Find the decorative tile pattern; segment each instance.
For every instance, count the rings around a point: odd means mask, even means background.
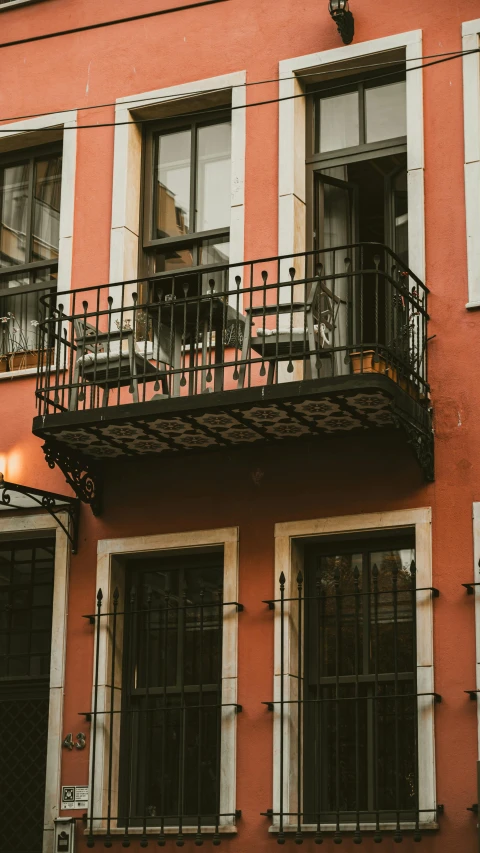
[[[223,394],[222,405],[209,408],[208,396],[202,409],[193,407],[187,413],[147,417],[143,414],[138,420],[133,419],[131,406],[127,421],[117,423],[98,421],[90,428],[81,425],[58,431],[42,429],[41,434],[78,449],[82,453],[99,459],[124,455],[168,454],[183,451],[208,449],[217,446],[235,446],[263,441],[271,441],[322,434],[329,435],[342,432],[358,431],[393,426],[392,396],[378,387],[372,390],[324,395],[312,393],[306,397],[290,397],[281,402],[266,399],[256,403],[240,404],[236,398],[236,406],[229,407],[228,393]],[[200,401],[196,398],[197,407]]]

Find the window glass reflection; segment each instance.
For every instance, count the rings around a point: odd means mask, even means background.
[[[360,143],[359,132],[359,118],[358,91],[320,99],[319,106],[319,119],[320,123],[319,136],[319,151],[323,152],[356,146]]]
[[[29,162],[4,168],[0,171],[1,189],[0,201],[1,205],[0,236],[0,266],[7,267],[25,263],[27,250],[26,241],[28,196],[29,172]]]
[[[46,260],[58,258],[60,211],[61,179],[62,160],[61,156],[56,156],[39,160],[35,163],[35,182],[33,208],[32,260]]]
[[[231,127],[230,123],[224,123],[199,128],[197,140],[198,150],[197,161],[196,196],[196,233],[228,226],[230,217],[230,175]]]
[[[159,239],[187,234],[190,230],[190,179],[191,157],[191,130],[158,136],[157,162],[155,184],[155,212],[154,238]]]
[[[366,143],[375,142],[405,136],[407,131],[406,126],[406,81],[400,82],[372,88],[366,88],[365,93],[366,133]]]

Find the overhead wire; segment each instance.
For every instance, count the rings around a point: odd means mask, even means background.
[[[0,43],[0,49],[23,45],[29,43],[36,42],[67,35],[71,35],[79,33],[146,19],[188,10],[194,8],[212,5],[220,3],[230,2],[230,0],[199,0],[199,2],[143,13],[119,19],[110,20],[68,29],[51,33],[40,34],[7,42]]]
[[[162,95],[162,104],[170,100],[179,101],[196,96],[207,94],[216,94],[236,89],[269,84],[286,81],[291,78],[281,77],[275,77],[261,80],[249,81],[222,86],[214,89],[199,89],[183,92],[180,96],[178,93]],[[73,112],[80,112],[111,107],[116,107],[120,102],[122,106],[152,103],[152,95],[143,97],[122,98],[117,101],[66,108],[54,111],[56,115]],[[409,58],[408,62],[422,62],[429,59],[437,59],[445,57],[453,59],[480,52],[480,48],[463,51],[453,51],[427,55],[420,57]],[[391,66],[399,66],[400,62],[398,59],[389,61],[373,63],[363,63],[359,65],[347,67],[349,74],[356,71],[375,70]],[[34,118],[39,118],[50,115],[51,111],[19,115],[0,118],[0,122],[9,122],[26,120]],[[331,69],[302,73],[302,78],[328,76],[332,74]],[[426,64],[420,67],[428,67]]]
[[[480,47],[466,51],[461,51],[457,53],[439,54],[439,58],[433,61],[414,66],[409,65],[405,69],[405,73],[421,70],[472,54],[479,53]],[[130,121],[99,122],[101,123],[70,126],[65,124],[63,130],[77,130],[96,129],[148,123],[151,119],[140,118]],[[230,111],[270,105],[305,97],[306,92],[237,105],[229,105]],[[383,80],[398,74],[398,67],[400,63],[395,61],[396,70],[377,75],[375,81]],[[347,80],[343,83],[329,86],[329,92],[336,91],[351,86],[351,81]],[[207,107],[203,112],[207,115],[225,111],[225,104],[217,107]],[[188,97],[201,95],[202,92],[197,91],[176,96],[175,100],[187,99]],[[10,133],[14,134],[18,133],[18,128],[7,128],[0,125],[0,133],[5,134]],[[195,115],[196,111],[176,114],[176,118],[188,118]],[[22,130],[22,133],[37,132],[39,128],[27,128]],[[42,132],[51,130],[56,133],[57,127],[42,127]],[[214,94],[222,89],[204,90],[204,94]],[[320,94],[324,89],[317,90],[311,89],[308,94]],[[35,118],[50,114],[35,114],[24,118]],[[277,78],[276,82],[284,82],[291,78]],[[365,65],[357,66],[357,70],[365,70]],[[73,112],[76,108],[72,108],[61,112]],[[91,106],[80,109],[102,108]],[[378,68],[384,67],[384,63],[378,63]],[[152,97],[144,99],[148,102],[152,102]],[[313,72],[311,76],[318,76],[318,72]],[[12,119],[0,119],[0,121],[12,121]],[[254,85],[259,85],[261,81],[257,81]],[[408,60],[409,63],[417,60]],[[133,103],[138,103],[136,98]],[[331,74],[331,70],[325,73]],[[225,88],[229,90],[231,86]]]

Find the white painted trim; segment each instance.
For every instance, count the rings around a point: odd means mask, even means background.
[[[223,545],[224,577],[224,601],[238,602],[239,566],[239,528],[227,528],[102,540],[97,541],[97,587],[102,589],[104,603],[110,602],[113,590],[117,585],[120,591],[119,608],[121,612],[124,592],[123,571],[115,557],[189,548],[196,549],[213,545]],[[227,815],[234,814],[236,810],[236,764],[237,714],[232,705],[237,704],[238,666],[238,615],[236,605],[224,606],[222,644],[222,704],[231,706],[222,709],[220,783],[220,813]],[[108,762],[108,722],[103,726],[101,722],[97,726],[95,772],[95,791],[93,803],[93,815],[106,815],[106,801]],[[99,639],[98,710],[102,711],[110,707],[111,656],[111,617],[105,617],[101,622]],[[116,688],[121,686],[121,659],[123,638],[118,630],[116,653],[119,663],[116,669]],[[114,737],[113,779],[115,783],[119,759],[119,732]],[[236,829],[232,821],[224,817],[219,828],[221,833],[235,833]],[[95,833],[105,834],[106,824],[99,820],[94,822]],[[123,833],[112,821],[112,834]],[[93,736],[91,737],[90,768],[93,760]],[[150,827],[147,833],[158,834],[159,828]],[[204,827],[202,832],[212,832],[213,827]],[[120,696],[121,690],[115,690],[116,696]],[[190,830],[184,827],[183,831],[187,834]]]
[[[115,131],[110,264],[110,282],[120,282],[137,278],[140,231],[140,197],[142,142],[142,125],[133,123],[141,111],[155,107],[158,118],[162,118],[162,108],[189,95],[196,95],[200,104],[202,94],[208,95],[220,90],[231,90],[232,120],[230,255],[231,263],[242,263],[244,259],[244,208],[246,121],[246,110],[241,108],[246,105],[246,70],[191,82],[117,99],[115,113],[116,126]]]
[[[74,217],[77,135],[77,110],[54,113],[20,121],[0,125],[0,152],[15,150],[15,142],[24,150],[25,144],[35,145],[49,141],[49,134],[41,132],[54,128],[63,131],[62,180],[60,210],[59,243],[58,273],[57,288],[58,292],[71,290],[72,252]],[[6,130],[13,131],[6,134],[1,132]]]
[[[400,48],[406,48],[406,68],[419,66],[422,55],[422,30],[416,30],[304,56],[286,59],[279,63],[279,98],[291,98],[279,102],[279,201],[278,250],[281,255],[304,251],[306,246],[306,211],[305,160],[306,118],[304,98],[290,97],[304,91],[302,73],[317,68],[332,67],[337,63],[365,56],[380,54]],[[407,72],[407,142],[409,209],[409,250],[410,266],[415,274],[425,281],[424,165],[423,94],[422,69]]]
[[[472,53],[463,57],[464,126],[465,171],[465,188],[468,288],[468,296],[467,309],[478,309],[480,301],[480,234],[479,230],[480,216],[480,53]],[[462,25],[462,48],[463,52],[480,48],[480,19],[466,22]]]
[[[68,583],[70,552],[69,542],[65,533],[50,515],[35,514],[17,516],[0,517],[0,537],[5,538],[19,534],[31,534],[32,538],[42,531],[50,531],[55,538],[55,556],[51,654],[48,728],[43,845],[43,853],[53,853],[53,842],[54,820],[59,815],[63,724],[63,700],[65,673],[66,644],[68,602]],[[63,524],[68,527],[69,521],[67,513],[62,513],[59,517]]]
[[[473,502],[473,548],[474,552],[473,557],[473,583],[480,583],[480,569],[479,565],[480,555],[480,502]],[[476,689],[480,691],[480,586],[474,588],[475,602],[475,623],[476,645]],[[477,753],[479,761],[480,759],[480,700],[477,703],[477,727],[478,731],[477,738]]]
[[[431,508],[412,509],[280,523],[275,525],[275,580],[284,572],[286,596],[296,596],[296,576],[301,566],[301,556],[295,544],[303,538],[383,529],[415,528],[417,576],[417,585],[419,589],[432,587],[432,557]],[[421,821],[422,827],[436,828],[436,800],[434,730],[434,705],[432,696],[419,696],[417,701],[418,715],[419,771],[419,808],[423,811]],[[417,593],[417,676],[419,693],[434,693],[433,644],[433,609],[431,592],[425,591]],[[287,770],[284,774],[284,811],[294,813],[297,809],[296,800],[297,780],[295,704],[287,706],[284,716],[284,748],[288,759]],[[296,618],[287,601],[285,605],[284,636],[285,662],[292,677],[284,686],[286,699],[295,699],[298,681],[295,670],[297,657],[297,633],[295,629]],[[273,811],[278,813],[280,798],[280,713],[274,710],[274,766]],[[274,700],[279,701],[280,682],[281,617],[278,607],[275,613],[274,673]],[[278,832],[278,824],[273,824],[272,831]]]

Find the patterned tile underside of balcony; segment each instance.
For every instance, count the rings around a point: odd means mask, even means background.
[[[358,431],[394,425],[391,396],[378,389],[317,397],[313,395],[292,401],[263,401],[251,405],[219,407],[209,411],[192,411],[173,414],[141,416],[116,422],[99,420],[91,425],[77,424],[68,428],[43,428],[41,433],[44,438],[53,438],[60,443],[79,450],[85,456],[99,458],[158,453],[169,454],[181,451],[248,445],[256,442],[300,438],[321,434],[329,435],[342,432]]]

